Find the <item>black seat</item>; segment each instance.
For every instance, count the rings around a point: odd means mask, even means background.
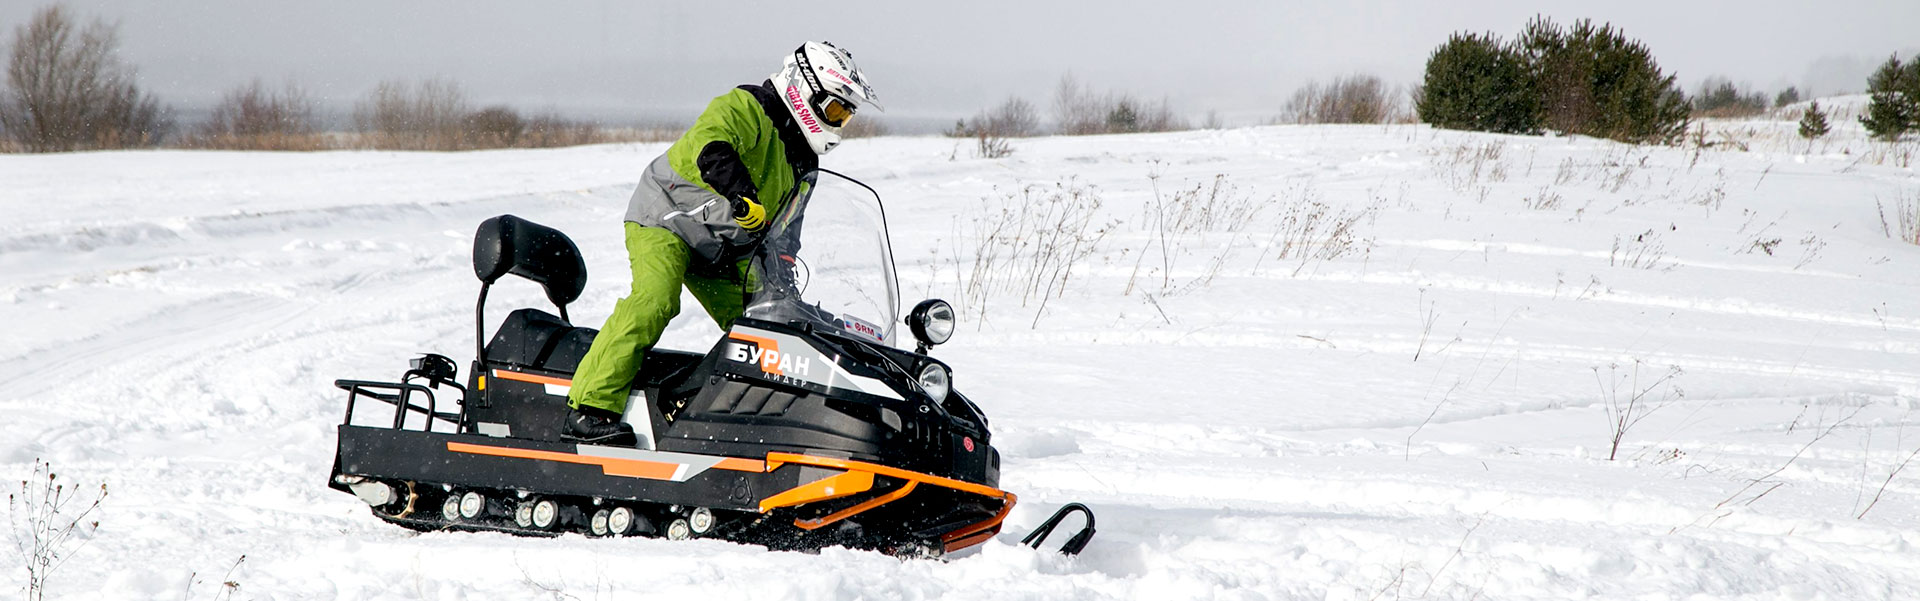
[[[569,374],[575,371],[597,333],[596,329],[575,327],[558,317],[538,309],[524,308],[511,312],[500,326],[486,347],[486,358],[491,362]]]

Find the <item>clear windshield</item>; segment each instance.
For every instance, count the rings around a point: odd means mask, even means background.
[[[781,323],[803,321],[883,344],[892,344],[898,315],[898,291],[883,210],[876,192],[858,182],[830,172],[817,171],[802,178],[796,196],[775,218],[765,241],[752,260],[752,286],[744,316]]]

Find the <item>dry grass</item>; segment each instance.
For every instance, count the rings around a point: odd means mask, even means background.
[[[1034,313],[1030,327],[1036,327],[1050,300],[1062,296],[1072,283],[1076,267],[1097,252],[1101,242],[1118,222],[1100,222],[1096,217],[1103,203],[1097,189],[1070,178],[1050,185],[1027,185],[1017,193],[990,200],[982,214],[974,219],[967,238],[973,246],[971,263],[965,271],[963,309],[978,316],[977,324],[985,324],[989,297],[1003,293],[1019,293],[1022,307],[1034,306]]]
[[[1891,203],[1884,203],[1876,199],[1876,205],[1879,210],[1884,233],[1890,238],[1911,244],[1920,245],[1920,188],[1912,191],[1911,198],[1897,196]]]

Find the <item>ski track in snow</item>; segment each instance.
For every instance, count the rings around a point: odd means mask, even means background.
[[[98,530],[52,578],[50,599],[365,599],[598,598],[934,599],[1905,599],[1920,595],[1920,466],[1887,477],[1920,441],[1920,248],[1885,238],[1875,201],[1920,197],[1915,170],[1830,155],[1639,148],[1592,140],[1481,135],[1413,127],[1314,126],[1016,141],[1013,157],[981,161],[945,138],[851,140],[825,163],[876,187],[887,200],[903,295],[963,301],[978,221],[1027,186],[1090,185],[1112,230],[1045,308],[1013,291],[988,294],[940,355],[955,367],[955,383],[987,411],[1004,458],[1002,487],[1022,495],[1001,537],[940,563],[834,549],[805,555],[706,541],[523,539],[497,534],[415,533],[377,521],[357,499],[324,488],[344,402],[334,378],[393,378],[416,352],[447,353],[464,366],[472,347],[471,232],[483,218],[508,212],[567,231],[585,252],[591,280],[573,315],[596,325],[627,288],[618,220],[640,170],[664,144],[464,153],[245,153],[160,151],[0,157],[0,201],[13,217],[0,225],[0,408],[0,466],[20,478],[45,458],[70,482],[110,485]],[[1236,193],[1275,208],[1310,197],[1335,210],[1367,210],[1357,253],[1331,260],[1278,259],[1256,230],[1189,234],[1161,257],[1148,206],[1223,175]],[[1097,510],[1101,534],[1073,559],[1019,547],[1018,537],[1070,500]],[[1609,407],[1639,392],[1652,407],[1609,461]],[[670,327],[663,345],[704,350],[719,332],[694,310]],[[495,289],[488,315],[546,303],[535,285],[508,282]],[[1471,164],[1460,158],[1487,147],[1498,157]],[[1528,208],[1546,192],[1562,199],[1555,208]],[[3,583],[25,588],[17,560]],[[1251,226],[1274,227],[1276,208]]]

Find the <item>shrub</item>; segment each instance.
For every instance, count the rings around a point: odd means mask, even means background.
[[[433,78],[421,82],[417,87],[401,81],[383,81],[354,108],[353,120],[361,147],[400,150],[459,150],[467,146],[463,131],[469,110],[464,92],[458,84],[450,80]]]
[[[301,89],[289,83],[279,92],[266,91],[257,79],[247,84],[227,92],[215,107],[208,121],[202,124],[186,142],[193,147],[244,150],[316,150],[329,146],[314,125],[316,110],[315,102]]]
[[[1693,114],[1697,116],[1721,118],[1749,117],[1763,113],[1770,107],[1764,94],[1758,91],[1746,92],[1725,77],[1710,77],[1702,82],[1700,91],[1692,101]]]
[[[1011,97],[995,108],[983,111],[969,120],[960,120],[949,134],[956,137],[974,137],[977,144],[976,155],[982,158],[1001,158],[1012,154],[1012,148],[1007,138],[1027,137],[1037,134],[1039,130],[1037,112],[1031,104],[1019,97]]]
[[[1816,99],[1805,112],[1799,124],[1798,132],[1801,137],[1808,139],[1813,139],[1826,135],[1830,130],[1827,119]]]
[[[1127,94],[1106,93],[1097,94],[1082,85],[1070,74],[1063,77],[1056,89],[1055,114],[1060,132],[1069,135],[1175,131],[1189,128],[1184,120],[1176,116],[1166,99],[1150,105]]]
[[[1283,119],[1295,123],[1385,123],[1395,119],[1400,109],[1396,97],[1378,76],[1355,74],[1350,76],[1337,78],[1324,87],[1314,80],[1295,92],[1285,107]]]
[[[0,126],[19,146],[32,153],[151,146],[163,139],[172,125],[156,99],[136,86],[134,68],[119,59],[117,26],[97,20],[80,29],[64,7],[58,4],[39,9],[27,22],[15,28],[7,65],[7,95],[0,99]]]
[[[1533,92],[1525,63],[1511,46],[1503,44],[1491,33],[1485,35],[1456,33],[1429,56],[1422,85],[1416,90],[1414,104],[1420,120],[1442,128],[1525,134],[1535,133],[1539,128],[1538,100]]]
[[[517,145],[526,129],[526,124],[518,112],[508,106],[492,106],[468,114],[462,119],[466,145],[471,147],[498,148],[512,147]]]
[[[1920,55],[1903,64],[1895,54],[1882,64],[1868,80],[1868,92],[1871,98],[1867,115],[1860,118],[1860,123],[1875,137],[1891,141],[1896,140],[1910,130],[1920,129]]]
[[[1530,79],[1540,103],[1541,122],[1546,128],[1566,133],[1608,138],[1628,142],[1670,142],[1679,138],[1688,123],[1688,105],[1673,76],[1664,74],[1645,45],[1628,39],[1610,24],[1595,27],[1591,20],[1582,19],[1566,30],[1544,17],[1535,17],[1514,44],[1527,65]]]

